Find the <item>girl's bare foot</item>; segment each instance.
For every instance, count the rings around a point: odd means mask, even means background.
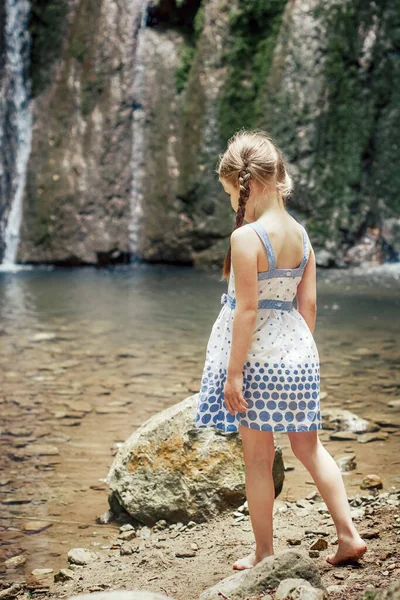
[[[242,558],[237,560],[233,565],[233,569],[240,570],[248,569],[253,567],[264,558],[272,554],[266,554],[259,556],[254,552],[253,552],[248,555]]]
[[[339,545],[338,549],[336,553],[327,557],[326,560],[329,563],[336,566],[344,563],[348,561],[356,561],[362,557],[367,550],[367,546],[360,536],[356,537],[357,538],[352,537],[346,538],[339,540]]]

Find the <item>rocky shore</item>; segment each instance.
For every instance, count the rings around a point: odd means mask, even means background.
[[[275,553],[247,571],[232,571],[232,562],[253,549],[254,542],[245,494],[244,475],[238,434],[224,434],[212,428],[200,430],[192,426],[198,393],[152,416],[144,423],[120,446],[105,481],[109,488],[109,510],[97,518],[100,535],[102,526],[117,521],[119,529],[86,547],[77,545],[65,552],[65,567],[56,570],[49,565],[33,571],[25,583],[3,583],[0,598],[69,598],[80,594],[124,590],[148,592],[142,599],[205,600],[282,600],[371,599],[398,598],[399,589],[387,597],[385,590],[395,584],[400,586],[400,555],[398,548],[400,529],[400,492],[395,485],[386,491],[378,474],[365,475],[360,484],[361,492],[349,497],[352,515],[363,538],[367,541],[368,551],[362,560],[338,567],[327,564],[326,555],[331,554],[337,541],[334,525],[326,506],[316,489],[294,502],[281,497],[286,470],[291,468],[284,465],[281,448],[277,445],[273,473],[275,489],[274,522]],[[325,409],[324,427],[334,439],[351,440],[364,437],[361,443],[373,442],[373,436],[382,435],[379,426],[346,410]],[[355,455],[344,455],[338,461],[343,472],[355,470]],[[9,568],[22,557],[14,556],[5,561]]]
[[[228,511],[204,523],[193,522],[168,524],[164,519],[151,528],[146,526],[134,527],[128,523],[121,525],[119,534],[98,548],[71,548],[65,555],[65,568],[55,572],[51,568],[38,570],[26,584],[2,585],[0,598],[69,598],[78,594],[120,590],[139,590],[149,592],[142,600],[159,599],[151,593],[178,600],[245,599],[264,600],[289,598],[347,600],[386,599],[385,590],[397,582],[397,592],[387,598],[399,598],[400,574],[400,554],[398,549],[400,530],[400,490],[378,492],[373,490],[349,498],[354,520],[369,549],[360,562],[339,567],[330,566],[324,558],[334,549],[337,542],[333,523],[318,493],[313,491],[305,498],[292,502],[276,499],[274,508],[275,556],[264,559],[257,567],[257,572],[263,583],[256,588],[253,570],[238,572],[231,570],[235,559],[253,550],[253,537],[246,502],[236,510]],[[299,577],[310,582],[314,588],[299,595],[278,595],[277,590],[284,588],[280,581]],[[236,586],[255,591],[253,595],[244,596],[235,591]],[[300,590],[301,585],[298,581],[294,586]],[[312,595],[317,591],[324,595]]]

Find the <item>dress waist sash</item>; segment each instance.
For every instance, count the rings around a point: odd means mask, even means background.
[[[280,301],[276,299],[262,299],[258,301],[258,309],[274,309],[279,310],[288,311],[292,310],[294,306],[292,301]],[[221,297],[221,304],[227,304],[230,308],[234,309],[236,305],[236,300],[229,294],[223,293]]]

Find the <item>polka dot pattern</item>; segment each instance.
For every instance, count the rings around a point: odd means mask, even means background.
[[[296,308],[286,311],[273,308],[258,309],[256,322],[246,361],[242,368],[243,382],[242,393],[249,406],[242,412],[229,413],[224,402],[224,392],[232,338],[234,308],[224,303],[212,328],[206,351],[206,355],[194,424],[197,428],[214,427],[225,432],[236,432],[239,425],[254,429],[275,432],[320,430],[322,426],[320,403],[320,367],[318,351],[313,337],[305,320]],[[304,266],[294,269],[271,269],[261,274],[269,274],[258,279],[259,297],[293,302]],[[235,299],[234,274],[232,266],[228,289],[228,294]],[[270,254],[271,246],[265,247]]]

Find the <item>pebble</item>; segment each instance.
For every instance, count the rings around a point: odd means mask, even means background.
[[[54,340],[57,336],[53,333],[49,332],[41,332],[37,333],[28,339],[31,342],[37,342],[50,340]]]
[[[323,538],[318,538],[315,542],[314,541],[310,547],[310,550],[323,550],[328,548],[328,544],[326,540]]]
[[[356,466],[355,454],[351,454],[353,455],[346,455],[338,458],[336,461],[342,473],[343,472],[348,472],[352,470],[356,469],[357,464]]]
[[[61,582],[70,580],[74,579],[74,574],[73,570],[67,568],[63,568],[58,571],[54,576],[54,581],[56,582],[61,581]]]
[[[37,568],[32,571],[31,574],[37,577],[38,577],[49,574],[53,572],[53,569],[51,568]]]
[[[68,553],[68,561],[74,565],[83,566],[92,562],[97,559],[97,554],[85,548],[72,548]]]
[[[388,407],[395,408],[400,408],[400,399],[396,399],[388,402]]]
[[[136,531],[133,529],[131,530],[129,530],[121,532],[118,536],[118,540],[127,541],[129,541],[137,537]]]
[[[389,436],[388,432],[384,432],[380,431],[382,432],[376,432],[366,433],[359,435],[357,441],[360,443],[366,443],[374,441],[386,440]]]
[[[365,477],[360,485],[361,490],[362,489],[381,489],[383,488],[383,484],[381,479],[378,475],[374,474],[370,474]]]
[[[357,441],[358,439],[356,434],[351,432],[339,431],[333,433],[328,437],[332,440],[343,441],[353,440]]]

